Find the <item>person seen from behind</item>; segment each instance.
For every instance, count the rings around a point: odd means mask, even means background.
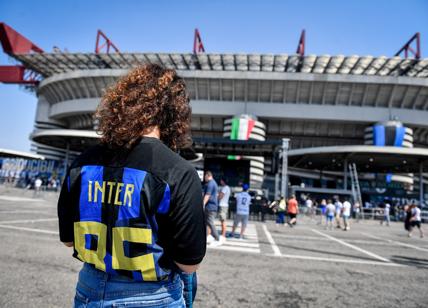
[[[79,275],[74,302],[75,307],[111,307],[132,306],[183,307],[191,307],[196,291],[195,273],[206,253],[206,228],[202,203],[202,192],[199,178],[194,167],[174,152],[190,144],[190,128],[191,110],[184,80],[173,70],[156,65],[146,65],[132,70],[106,91],[95,114],[102,143],[91,148],[76,158],[69,169],[62,187],[58,203],[59,233],[60,239],[65,245],[74,249],[73,256],[84,263]]]
[[[297,215],[299,211],[298,207],[298,203],[296,199],[295,195],[291,195],[291,198],[288,200],[287,205],[287,212],[289,219],[288,224],[291,228],[292,227],[297,223]]]
[[[334,204],[336,209],[335,216],[336,224],[336,228],[341,228],[341,217],[343,205],[341,201],[337,198]]]
[[[346,231],[350,230],[350,223],[349,221],[351,213],[351,203],[347,200],[346,199],[343,203],[342,213],[343,223],[344,221],[344,226],[343,230]]]
[[[233,226],[232,228],[231,237],[233,237],[236,229],[239,224],[241,224],[240,239],[244,239],[245,230],[248,223],[249,215],[251,200],[251,196],[248,192],[249,188],[249,184],[243,184],[242,189],[244,190],[241,192],[236,194],[235,199],[236,197],[236,212],[234,216]]]
[[[305,206],[307,210],[307,213],[311,220],[313,220],[315,215],[315,206],[313,200],[308,196],[306,200],[305,201]]]
[[[273,209],[273,211],[277,213],[276,225],[282,224],[283,226],[285,223],[286,203],[284,196],[281,196],[280,200],[276,200],[271,203],[269,207]]]
[[[409,222],[410,220],[410,223],[408,235],[410,237],[412,236],[412,232],[415,227],[417,227],[419,231],[421,239],[422,237],[423,239],[424,235],[421,225],[421,210],[413,203],[410,207],[410,214],[411,216]]]
[[[333,201],[329,199],[327,202],[325,214],[326,216],[326,230],[328,229],[333,230],[333,226],[334,222],[333,221],[335,216],[336,208],[332,202]]]
[[[412,216],[411,209],[411,205],[408,205],[408,204],[403,207],[404,223],[404,227],[406,231],[410,232],[410,224],[411,224],[410,220]]]

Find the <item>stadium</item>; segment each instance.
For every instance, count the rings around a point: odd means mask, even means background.
[[[218,54],[205,52],[199,32],[195,30],[194,53],[121,53],[111,40],[99,30],[95,53],[71,53],[59,50],[46,52],[4,23],[0,23],[0,37],[4,52],[16,60],[17,66],[0,66],[0,82],[22,84],[33,89],[38,99],[34,130],[31,134],[34,152],[48,159],[66,164],[81,151],[97,142],[96,126],[92,116],[105,89],[132,68],[145,63],[156,63],[176,70],[185,79],[191,100],[193,148],[182,150],[182,155],[194,162],[198,169],[213,169],[215,176],[227,176],[233,187],[246,180],[255,189],[264,190],[272,200],[280,195],[280,176],[285,178],[289,192],[317,195],[327,194],[352,195],[361,201],[379,202],[387,197],[402,204],[411,200],[421,203],[426,199],[424,187],[428,182],[424,173],[428,158],[428,59],[420,59],[419,34],[414,36],[394,57],[306,55],[304,31],[301,36],[296,54]],[[289,149],[282,144],[284,138],[289,138]],[[417,45],[416,51],[410,47],[415,41]],[[408,57],[410,52],[415,52],[415,58]],[[404,52],[406,57],[398,56]]]

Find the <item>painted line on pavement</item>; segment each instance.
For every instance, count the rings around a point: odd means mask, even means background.
[[[370,234],[364,233],[360,233],[370,238],[381,240],[393,244],[400,246],[411,248],[422,251],[428,252],[428,249],[419,247],[414,245],[409,244],[400,242],[398,241],[387,239],[379,237]]]
[[[9,201],[26,202],[44,202],[46,201],[42,199],[28,198],[24,197],[8,196],[0,196],[0,200]]]
[[[288,239],[303,240],[317,240],[326,241],[328,240],[322,237],[312,236],[290,235],[288,235],[274,232],[273,235],[276,237],[284,238]]]
[[[273,233],[273,236],[277,238],[284,238],[284,239],[300,241],[302,240],[309,241],[319,241],[323,242],[330,241],[330,239],[322,237],[310,236],[287,235],[283,234]],[[396,244],[385,242],[381,243],[378,241],[363,240],[355,239],[347,239],[348,244],[349,243],[359,244],[370,245],[389,246],[393,246]]]
[[[23,223],[28,223],[45,222],[54,221],[58,221],[58,218],[48,218],[44,219],[38,219],[20,220],[14,220],[4,221],[0,221],[0,225],[6,224]]]
[[[275,256],[280,256],[282,255],[279,248],[276,244],[266,226],[267,225],[262,225],[262,227],[267,238],[269,242],[270,243],[273,250]]]
[[[252,241],[247,241],[247,239],[243,240],[239,239],[235,239],[227,238],[223,245],[230,246],[236,246],[254,248],[259,248],[259,245],[257,241],[256,242]]]
[[[51,214],[45,212],[33,210],[3,210],[5,211],[0,210],[0,214],[16,214],[31,213],[35,213],[44,215],[45,214]]]
[[[266,256],[293,259],[309,260],[314,261],[321,261],[325,262],[342,263],[354,264],[375,265],[383,266],[402,267],[407,267],[407,265],[397,264],[397,263],[373,261],[369,261],[346,259],[325,258],[321,257],[304,256],[300,255],[291,255],[283,254],[279,256],[270,254],[266,254]]]
[[[347,243],[344,241],[336,238],[324,233],[314,229],[311,229],[313,232],[323,236],[339,243],[343,245],[363,253],[372,257],[379,260],[386,262],[391,262],[391,261],[376,254],[375,254],[363,249],[351,244]]]
[[[57,235],[60,233],[57,231],[51,231],[47,230],[30,228],[13,226],[5,225],[0,225],[0,228],[12,229],[16,230],[32,232],[39,233],[49,234],[53,235]]]
[[[207,249],[220,250],[235,251],[239,252],[254,253],[260,253],[260,249],[243,247],[229,246],[224,245],[218,246],[213,246],[207,245]]]

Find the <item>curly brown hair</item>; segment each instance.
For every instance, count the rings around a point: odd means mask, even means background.
[[[191,110],[184,80],[178,76],[175,70],[167,69],[155,64],[151,64],[135,68],[106,91],[93,117],[98,121],[98,132],[102,135],[101,142],[112,147],[125,147],[130,148],[141,140],[142,136],[149,129],[155,126],[159,127],[161,140],[169,147],[174,150],[188,146],[191,141],[190,136],[190,128]]]

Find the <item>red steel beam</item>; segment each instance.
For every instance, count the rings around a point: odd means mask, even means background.
[[[23,66],[18,65],[16,66],[0,66],[0,83],[18,84],[22,84],[35,85],[40,81],[36,80],[37,76],[34,72],[28,70]]]
[[[301,33],[301,34],[298,45],[296,53],[301,55],[303,57],[305,53],[305,29],[303,29]]]
[[[32,52],[41,53],[44,51],[22,35],[6,24],[4,22],[0,22],[0,39],[4,52],[9,55],[27,53]]]
[[[408,58],[410,52],[414,55],[415,59],[419,59],[421,58],[420,39],[420,34],[421,33],[417,32],[412,37],[394,56],[399,56],[404,50],[404,54],[405,58]],[[412,41],[416,41],[416,50],[413,49],[411,45],[414,42]]]
[[[203,44],[202,41],[199,31],[196,27],[195,29],[194,36],[194,40],[193,53],[195,54],[203,52],[205,52],[205,49]]]
[[[106,53],[109,53],[110,51],[110,47],[112,47],[115,51],[119,53],[120,52],[119,50],[111,40],[100,30],[98,30],[97,33],[96,41],[95,52],[97,54],[101,52],[104,48],[106,49]],[[100,38],[102,38],[104,39],[104,43],[102,45],[100,42]]]

